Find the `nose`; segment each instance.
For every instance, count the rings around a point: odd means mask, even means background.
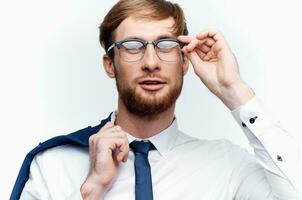
[[[148,44],[146,47],[145,53],[143,59],[143,64],[142,66],[143,70],[153,71],[156,70],[160,69],[159,63],[159,59],[157,55],[153,44],[151,43],[152,44]]]

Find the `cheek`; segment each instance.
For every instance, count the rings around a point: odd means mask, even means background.
[[[183,75],[183,71],[182,67],[178,65],[179,66],[166,66],[168,67],[167,69],[171,68],[169,69],[171,70],[169,70],[164,74],[167,74],[167,77],[169,77],[170,81],[175,82],[180,80],[178,79],[181,79]]]
[[[118,81],[121,87],[125,87],[123,86],[130,87],[134,87],[135,82],[137,77],[139,76],[135,74],[135,71],[123,68],[120,68],[116,70],[116,74],[117,74]]]

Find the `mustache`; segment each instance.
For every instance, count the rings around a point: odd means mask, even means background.
[[[169,82],[170,81],[170,77],[169,79],[168,77],[153,73],[147,73],[147,74],[136,78],[135,81],[136,82],[138,82],[140,80],[150,78],[155,78],[160,79],[166,82]]]

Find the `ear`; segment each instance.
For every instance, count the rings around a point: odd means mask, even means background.
[[[115,78],[115,74],[113,62],[111,58],[106,54],[103,57],[103,66],[107,74],[110,78]]]
[[[183,56],[183,76],[186,75],[187,71],[188,73],[189,65],[189,60],[184,54]]]

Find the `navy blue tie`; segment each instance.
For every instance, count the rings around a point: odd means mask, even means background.
[[[153,200],[152,182],[150,165],[148,159],[148,154],[150,150],[156,150],[155,146],[150,142],[148,140],[147,142],[141,141],[134,141],[130,143],[130,147],[133,151],[135,155],[135,159],[134,163],[135,169],[135,200]]]

